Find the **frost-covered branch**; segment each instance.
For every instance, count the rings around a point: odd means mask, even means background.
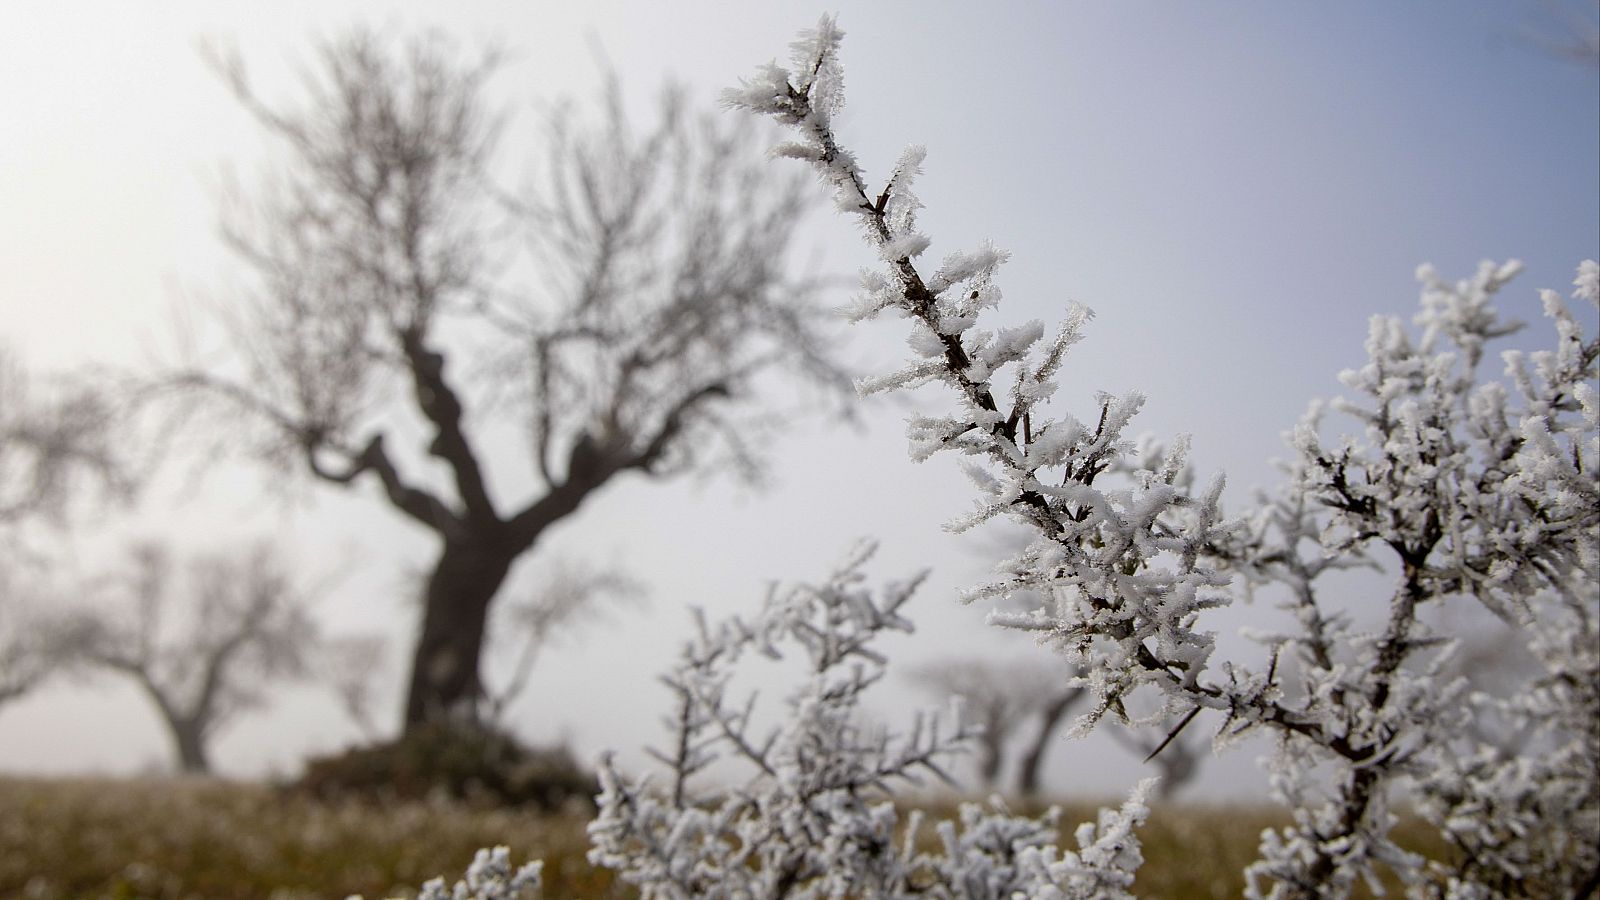
[[[1143,684],[1158,684],[1187,708],[1199,703],[1224,710],[1229,702],[1222,689],[1201,687],[1199,678],[1213,649],[1213,636],[1192,627],[1199,611],[1225,602],[1226,577],[1208,562],[1202,550],[1228,530],[1216,510],[1221,479],[1195,494],[1174,483],[1185,459],[1183,441],[1150,467],[1134,466],[1125,430],[1144,400],[1137,394],[1098,396],[1093,417],[1048,416],[1044,404],[1056,392],[1054,377],[1091,314],[1074,306],[1049,341],[1041,322],[983,330],[976,323],[1002,296],[993,278],[1007,254],[989,245],[950,255],[928,276],[917,261],[931,241],[915,228],[920,203],[910,189],[925,154],[920,148],[908,149],[880,193],[869,193],[857,163],[833,133],[832,118],[842,103],[838,47],[843,33],[827,18],[795,43],[795,72],[772,64],[724,96],[726,104],[777,118],[797,131],[801,139],[774,152],[808,161],[836,191],[838,209],[857,220],[885,263],[885,271],[864,273],[856,315],[863,319],[891,309],[908,320],[913,360],[896,372],[861,381],[864,393],[940,382],[954,391],[955,408],[950,415],[915,418],[909,426],[913,457],[921,459],[946,450],[962,454],[980,496],[975,510],[951,527],[962,529],[1005,514],[1033,529],[1037,539],[1003,568],[1003,580],[971,592],[968,598],[1036,594],[1049,598],[1045,606],[1023,615],[995,615],[1005,625],[1038,631],[1087,672],[1099,703],[1091,719],[1121,708],[1123,697]],[[1096,483],[1111,468],[1122,468],[1124,477]]]

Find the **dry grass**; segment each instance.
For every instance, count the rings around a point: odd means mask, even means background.
[[[263,785],[208,780],[0,779],[0,897],[57,898],[341,898],[356,892],[371,897],[408,896],[421,881],[438,874],[459,874],[479,846],[510,844],[515,861],[546,859],[546,898],[602,898],[631,896],[584,862],[586,812],[550,815],[440,803],[399,802],[378,806],[348,802],[328,803],[285,794]],[[1240,897],[1243,867],[1253,859],[1260,830],[1283,821],[1275,809],[1246,806],[1176,806],[1157,809],[1140,832],[1147,860],[1135,889],[1139,896],[1153,898]],[[1075,804],[1062,819],[1067,831],[1094,813],[1091,806]]]
[[[287,795],[262,785],[206,780],[32,780],[0,778],[0,896],[39,898],[293,898],[404,895],[435,874],[460,874],[478,846],[510,844],[515,862],[543,856],[549,897],[607,897],[611,879],[584,864],[586,813],[546,816],[444,803],[328,803]]]

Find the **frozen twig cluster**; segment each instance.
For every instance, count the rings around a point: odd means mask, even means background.
[[[824,584],[771,593],[757,617],[701,626],[665,682],[677,699],[670,747],[652,753],[666,769],[664,779],[633,782],[604,762],[599,815],[591,825],[591,862],[611,868],[648,898],[772,898],[845,897],[1048,898],[1125,896],[1142,855],[1132,829],[1144,818],[1143,785],[1120,810],[1102,812],[1099,821],[1078,827],[1076,852],[1057,849],[1057,812],[1033,819],[964,805],[959,821],[939,825],[937,850],[919,844],[921,813],[902,822],[893,798],[896,788],[929,775],[944,779],[943,765],[975,736],[954,717],[920,716],[908,735],[895,736],[862,723],[858,709],[863,693],[884,676],[885,660],[872,645],[881,634],[912,627],[900,612],[921,577],[874,592],[865,586],[862,569],[873,548],[864,544]],[[787,715],[769,731],[755,725],[755,698],[730,696],[732,668],[751,653],[777,658],[792,648],[804,653],[810,675],[787,701]],[[720,758],[742,763],[748,779],[730,788],[702,786],[696,777]]]
[[[1575,891],[1595,881],[1600,853],[1600,710],[1596,586],[1600,581],[1600,494],[1595,377],[1600,341],[1587,337],[1559,295],[1544,292],[1545,311],[1556,327],[1556,350],[1502,354],[1509,386],[1475,377],[1486,344],[1521,327],[1501,320],[1492,298],[1520,267],[1485,263],[1472,278],[1450,285],[1425,266],[1419,339],[1390,317],[1373,318],[1366,365],[1341,377],[1362,399],[1335,401],[1334,408],[1362,422],[1366,434],[1330,448],[1319,436],[1317,407],[1294,435],[1297,455],[1284,496],[1265,509],[1241,566],[1254,577],[1287,585],[1301,632],[1271,639],[1276,652],[1294,660],[1301,682],[1286,703],[1315,733],[1284,731],[1274,784],[1296,819],[1295,827],[1264,837],[1262,859],[1251,871],[1257,893],[1267,896],[1339,896],[1383,862],[1419,896],[1482,897]],[[1455,642],[1423,620],[1424,610],[1474,599],[1525,635],[1544,671],[1514,697],[1488,697],[1446,673]],[[1317,579],[1333,567],[1376,561],[1396,578],[1382,627],[1374,632],[1331,610]],[[1399,849],[1388,836],[1390,798],[1404,787],[1457,853],[1451,861],[1428,861]],[[1473,720],[1495,716],[1537,741],[1516,754],[1483,741]],[[1579,268],[1577,299],[1600,306],[1594,262]],[[1331,767],[1333,788],[1315,784],[1316,766]]]
[[[444,877],[433,878],[423,884],[417,895],[417,900],[530,900],[541,895],[543,861],[530,862],[513,869],[508,846],[498,846],[492,849],[479,849],[462,878],[450,886]],[[346,900],[362,900],[361,895],[353,895]]]
[[[444,878],[433,879],[423,885],[417,900],[519,900],[537,895],[541,885],[542,861],[533,861],[513,870],[508,847],[500,846],[492,850],[479,849],[463,878],[447,889]]]

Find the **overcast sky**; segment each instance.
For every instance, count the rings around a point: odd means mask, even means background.
[[[1069,300],[1090,305],[1099,315],[1064,370],[1059,399],[1084,416],[1096,391],[1140,390],[1150,397],[1139,430],[1192,433],[1200,472],[1227,471],[1235,508],[1272,475],[1267,462],[1310,398],[1338,393],[1337,371],[1358,364],[1370,314],[1412,314],[1418,262],[1463,276],[1482,258],[1522,258],[1528,269],[1504,298],[1515,315],[1538,322],[1537,287],[1568,289],[1577,262],[1600,253],[1600,74],[1546,50],[1540,36],[1561,37],[1560,4],[1501,0],[1315,3],[1212,3],[879,3],[842,7],[847,107],[837,126],[875,181],[909,142],[930,148],[920,189],[933,257],[989,239],[1014,254],[1002,275],[1004,319],[1057,321]],[[216,241],[216,187],[230,167],[243,181],[272,152],[199,57],[199,40],[236,43],[266,96],[290,99],[312,40],[364,23],[402,32],[435,26],[472,45],[495,40],[512,51],[495,95],[521,113],[560,95],[589,96],[603,52],[640,108],[669,73],[705,100],[775,56],[824,10],[806,3],[462,2],[410,7],[321,0],[264,4],[11,2],[0,6],[0,339],[39,371],[89,364],[139,365],[162,348],[177,317],[206,298],[225,300],[238,269]],[[906,661],[952,654],[1033,652],[1026,639],[994,633],[953,595],[983,577],[996,548],[992,535],[948,536],[939,526],[969,506],[965,480],[947,464],[908,462],[901,427],[905,405],[874,403],[855,430],[814,422],[796,429],[775,453],[773,488],[620,482],[554,532],[515,577],[526,586],[549,553],[622,563],[653,586],[651,606],[590,631],[548,656],[513,721],[531,740],[570,739],[586,756],[608,746],[631,752],[656,734],[664,692],[653,680],[687,631],[686,604],[721,612],[753,609],[768,582],[820,578],[854,538],[873,534],[885,544],[876,570],[887,579],[930,565],[935,573],[912,609],[922,631],[894,645]],[[433,552],[428,537],[391,516],[369,485],[345,494],[308,486],[292,504],[266,498],[256,469],[222,466],[188,490],[189,467],[165,474],[146,503],[60,538],[67,567],[95,568],[124,536],[167,536],[183,547],[214,548],[267,533],[313,576],[339,575],[318,613],[334,632],[381,631],[393,637],[392,681],[403,678],[413,615],[404,598],[407,574]],[[37,772],[127,772],[163,764],[167,740],[141,698],[110,681],[58,686],[0,711],[0,769]],[[228,775],[293,771],[303,754],[341,747],[356,735],[325,697],[303,690],[224,734],[214,757]],[[1096,743],[1062,748],[1058,787],[1104,794],[1139,775],[1125,755]],[[849,223],[818,214],[803,244],[841,275],[871,263]],[[904,349],[893,322],[841,337],[867,371],[892,365]],[[919,696],[899,679],[885,699],[885,711]],[[1210,794],[1226,797],[1233,782],[1214,778]],[[1258,611],[1219,622],[1229,632]]]

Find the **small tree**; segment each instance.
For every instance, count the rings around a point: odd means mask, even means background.
[[[125,495],[131,487],[113,450],[111,407],[100,394],[78,385],[51,382],[42,391],[5,347],[0,345],[0,549],[0,688],[0,706],[26,694],[62,668],[61,623],[49,611],[28,574],[22,571],[34,549],[20,536],[23,523],[64,522],[71,503],[93,484],[111,496]]]
[[[63,664],[60,623],[42,610],[43,605],[32,592],[20,585],[13,574],[0,571],[0,707],[22,697],[36,688],[59,671]]]
[[[96,484],[112,495],[126,494],[131,485],[112,445],[112,408],[103,395],[82,385],[58,381],[47,384],[43,391],[4,346],[0,346],[0,530],[25,520],[60,519],[72,497],[82,493],[86,483]]]
[[[1137,754],[1147,763],[1155,766],[1159,774],[1154,794],[1156,800],[1169,800],[1196,778],[1209,753],[1209,749],[1203,740],[1196,740],[1188,735],[1175,730],[1162,739],[1131,728],[1112,728],[1109,733],[1115,741]]]
[[[534,665],[542,651],[552,643],[561,632],[575,630],[588,623],[603,619],[615,607],[642,602],[646,586],[621,571],[601,569],[569,560],[558,560],[549,567],[549,574],[534,590],[507,602],[502,611],[504,621],[499,632],[506,644],[515,648],[510,674],[502,686],[485,685],[485,708],[488,719],[503,725],[510,705],[527,689]]]
[[[912,629],[902,610],[922,576],[871,591],[862,571],[874,548],[866,543],[823,584],[773,592],[754,617],[700,626],[665,682],[675,697],[669,745],[651,753],[665,768],[660,782],[631,782],[605,760],[598,816],[590,826],[592,863],[606,866],[650,898],[825,898],[849,896],[893,898],[1126,898],[1142,855],[1134,829],[1146,816],[1143,784],[1119,811],[1108,810],[1076,829],[1077,852],[1057,848],[1059,809],[1032,819],[964,804],[958,822],[940,823],[938,850],[923,849],[917,841],[923,814],[915,812],[903,826],[893,797],[901,786],[927,776],[949,780],[943,768],[951,757],[967,750],[976,733],[951,717],[920,715],[909,733],[897,736],[859,723],[862,694],[884,677],[887,663],[874,645],[881,634]],[[809,676],[789,698],[782,724],[764,733],[754,725],[755,696],[737,700],[727,688],[737,664],[751,652],[775,658],[796,650],[806,658]],[[747,778],[727,788],[702,775],[721,755],[744,768]]]
[[[1062,674],[1058,667],[1025,662],[999,663],[977,658],[941,660],[918,667],[911,674],[919,685],[941,696],[960,697],[964,718],[979,728],[975,737],[978,777],[985,790],[997,790],[1008,755],[1014,759],[1011,789],[1017,797],[1030,798],[1040,795],[1045,759],[1060,736],[1059,730],[1068,713],[1088,695],[1088,690]],[[1166,800],[1195,778],[1204,759],[1204,749],[1178,735],[1168,742],[1126,728],[1112,728],[1111,738],[1160,772],[1153,796]]]
[[[1070,683],[1055,667],[1037,663],[1017,662],[1007,665],[973,658],[958,660],[940,660],[914,669],[911,676],[923,687],[942,696],[960,697],[965,717],[981,729],[976,737],[978,777],[987,791],[998,788],[1008,748],[1018,747],[1012,790],[1020,797],[1033,797],[1039,793],[1046,755],[1066,714],[1087,695],[1084,689]]]
[[[270,683],[306,674],[317,635],[302,595],[265,545],[231,555],[198,556],[177,567],[166,549],[148,543],[132,550],[127,568],[111,580],[123,603],[113,614],[83,613],[74,624],[70,646],[73,657],[131,678],[155,706],[170,732],[182,771],[196,773],[210,772],[209,741],[238,715],[267,703]]]
[[[326,638],[320,642],[320,649],[313,667],[316,671],[316,678],[331,690],[342,710],[366,738],[373,739],[380,730],[375,714],[376,700],[383,677],[383,669],[388,647],[384,638],[374,635],[349,635],[338,637]]]
[[[628,472],[656,479],[691,471],[759,472],[761,435],[774,421],[752,403],[764,374],[787,370],[826,386],[844,386],[821,338],[810,284],[788,276],[787,251],[804,196],[800,185],[771,178],[743,130],[691,115],[676,92],[664,95],[653,127],[636,132],[613,83],[597,123],[562,108],[547,121],[540,184],[514,200],[494,185],[490,170],[502,118],[484,96],[493,61],[463,65],[436,39],[416,40],[397,53],[360,34],[324,46],[303,107],[279,110],[258,98],[237,61],[223,64],[224,75],[242,103],[289,152],[293,167],[265,189],[254,214],[235,216],[225,234],[259,281],[236,315],[231,367],[194,367],[171,373],[161,383],[221,417],[227,434],[249,425],[260,457],[279,469],[297,468],[332,485],[375,484],[395,512],[433,535],[440,549],[427,580],[405,711],[407,727],[438,717],[478,717],[484,694],[480,665],[490,611],[513,563],[593,494]],[[536,488],[491,487],[484,432],[492,420],[521,424]],[[429,436],[420,449],[443,466],[448,485],[429,479],[420,461],[393,451],[395,422],[419,419]]]

